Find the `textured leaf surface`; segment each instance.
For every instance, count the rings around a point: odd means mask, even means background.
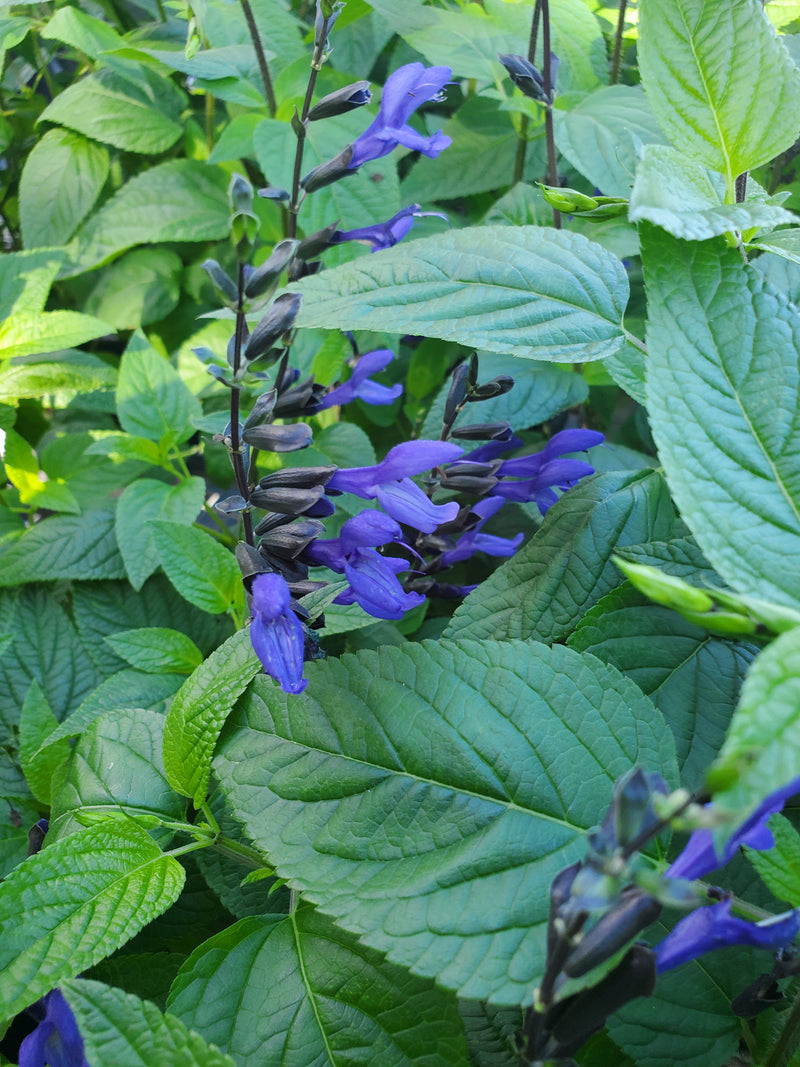
[[[81,515],[66,515],[47,518],[29,528],[20,536],[0,549],[0,586],[10,586],[39,581],[52,581],[58,579],[92,580],[124,577],[125,572],[114,532],[114,511],[86,511]]]
[[[19,733],[19,757],[22,770],[34,796],[43,804],[49,805],[51,801],[51,781],[54,770],[70,756],[70,748],[66,741],[51,745],[40,752],[40,745],[59,725],[38,683],[34,680],[31,684],[20,714]]]
[[[649,308],[647,398],[652,430],[671,491],[705,555],[726,582],[737,591],[796,608],[800,600],[800,420],[798,400],[797,352],[800,347],[800,322],[793,304],[765,281],[763,274],[744,265],[737,250],[721,251],[715,243],[690,244],[648,229],[643,239],[643,260]]]
[[[185,440],[195,432],[192,420],[201,414],[200,404],[169,362],[155,351],[141,332],[137,332],[130,341],[121,361],[116,395],[118,416],[123,429],[130,433],[158,442],[165,438],[178,443]]]
[[[24,312],[35,313],[43,311],[49,291],[64,257],[63,249],[33,249],[32,250],[6,254],[0,258],[0,318],[5,319],[13,314]]]
[[[189,673],[197,667],[202,660],[202,654],[191,639],[179,631],[161,627],[148,627],[123,631],[105,638],[106,642],[121,657],[135,668],[150,673],[174,672],[179,673]]]
[[[406,243],[297,282],[289,288],[304,294],[298,325],[369,329],[445,338],[479,349],[543,360],[581,361],[601,358],[620,348],[625,336],[620,322],[628,299],[627,275],[618,258],[582,236],[548,228],[489,226],[458,230]]]
[[[642,0],[639,29],[639,59],[642,80],[653,111],[670,139],[693,159],[723,174],[730,194],[736,175],[765,163],[790,146],[797,137],[800,106],[800,74],[755,0],[735,0],[723,6],[699,0]]]
[[[746,854],[750,862],[769,889],[777,898],[793,907],[800,906],[800,834],[785,816],[775,814],[770,818],[769,824],[775,843],[773,848],[763,851],[747,850]]]
[[[0,886],[0,1001],[4,1019],[9,1019],[48,991],[62,979],[71,977],[111,953],[178,898],[185,874],[176,860],[163,854],[146,832],[134,824],[115,820],[111,826],[103,824],[83,829],[26,860]]]
[[[87,311],[110,323],[117,329],[135,329],[142,325],[156,322],[169,314],[178,304],[183,264],[179,256],[170,249],[162,248],[135,249],[122,257],[105,271],[86,301]]]
[[[666,487],[661,476],[651,470],[596,475],[582,481],[549,510],[542,525],[530,542],[479,586],[456,611],[445,633],[452,638],[532,638],[550,643],[568,635],[585,612],[622,579],[611,558],[617,546],[670,536],[674,518]]]
[[[78,979],[65,982],[61,990],[74,1014],[84,1043],[87,1062],[112,1064],[116,1067],[151,1067],[158,1063],[169,1063],[171,1067],[236,1067],[232,1059],[207,1043],[200,1035],[191,1031],[175,1015],[161,1013],[156,1006],[148,1001],[95,981]]]
[[[134,589],[140,590],[143,584],[160,565],[152,525],[153,520],[166,520],[174,524],[191,524],[197,517],[202,507],[205,489],[203,479],[192,477],[174,487],[153,479],[138,480],[126,488],[119,500],[116,519],[116,530],[127,574]]]
[[[606,808],[614,779],[638,761],[675,779],[674,744],[662,717],[634,684],[592,657],[530,642],[409,643],[308,666],[309,686],[302,695],[288,697],[269,680],[256,679],[242,705],[243,725],[226,739],[214,767],[239,819],[283,877],[342,925],[397,962],[473,998],[512,1004],[528,1001],[543,964],[548,885],[555,873],[584,852],[583,834]]]
[[[467,1067],[467,1049],[454,998],[425,980],[391,964],[323,916],[304,906],[291,916],[274,920],[255,918],[243,920],[200,947],[183,966],[172,988],[168,1009],[234,1057],[238,1067],[258,1067],[267,1062],[293,1067],[325,1067],[378,1064],[401,1067]]]
[[[55,354],[39,354],[15,359],[5,363],[0,378],[0,401],[12,402],[18,399],[39,397],[56,392],[88,392],[103,388],[112,388],[116,385],[117,375],[114,369],[97,357],[82,351],[60,351]]]
[[[218,736],[234,704],[252,679],[262,668],[252,647],[248,630],[240,630],[230,638],[193,672],[176,695],[166,720],[164,738],[164,762],[168,780],[174,789],[198,803],[204,801],[208,786],[211,761]]]
[[[207,533],[195,527],[182,526],[168,521],[154,520],[151,524],[153,540],[165,572],[170,581],[185,599],[202,610],[215,614],[226,612],[236,605],[243,605],[244,597],[240,570],[233,555]]]
[[[109,325],[92,316],[73,311],[60,310],[47,312],[22,312],[9,316],[0,326],[0,359],[47,353],[81,344],[113,332]]]

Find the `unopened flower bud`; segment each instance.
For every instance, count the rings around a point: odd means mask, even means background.
[[[338,231],[338,221],[308,236],[301,241],[296,252],[297,258],[305,261],[313,259],[323,253],[331,244],[331,238]]]
[[[243,542],[239,542],[236,546],[235,551],[235,556],[241,572],[243,579],[248,579],[259,573],[265,573],[269,571],[269,566],[263,557],[254,547]]]
[[[359,81],[324,96],[309,112],[308,121],[315,121],[343,114],[369,103],[372,97],[368,81]]]
[[[277,243],[268,259],[252,272],[247,281],[245,288],[245,294],[249,299],[253,299],[266,293],[278,280],[281,274],[289,265],[298,247],[299,241],[288,239]]]
[[[514,387],[515,381],[513,377],[506,375],[500,375],[486,383],[476,387],[467,398],[469,402],[476,402],[492,398],[507,393]]]
[[[231,179],[228,189],[228,198],[232,213],[252,213],[254,195],[254,191],[250,182],[237,172]]]
[[[469,364],[461,363],[454,370],[451,384],[445,404],[444,421],[447,426],[451,425],[467,398],[467,390],[469,371]]]
[[[278,527],[265,535],[260,544],[260,548],[271,554],[283,559],[292,560],[302,552],[312,541],[321,536],[324,531],[324,525],[320,521],[307,519]]]
[[[244,425],[244,430],[249,430],[260,425],[268,419],[272,413],[276,400],[276,393],[274,389],[271,389],[259,396],[256,401]]]
[[[543,74],[526,58],[520,55],[507,54],[497,56],[506,69],[513,83],[525,95],[541,103],[550,104],[552,101],[545,91]],[[550,90],[552,94],[559,63],[558,57],[551,51],[550,56]]]
[[[264,451],[270,451],[282,453],[295,451],[308,447],[312,442],[313,436],[310,426],[304,423],[278,425],[268,424],[255,426],[244,430],[242,436],[244,442],[254,448]]]
[[[250,494],[250,502],[256,507],[266,509],[279,514],[292,515],[300,515],[315,504],[324,493],[324,488],[321,484],[310,488],[294,488],[279,486],[275,486],[267,488],[257,488]]]
[[[307,174],[301,181],[301,186],[307,194],[317,190],[335,182],[356,172],[350,169],[350,165],[353,155],[353,144],[348,144],[339,155],[319,165]]]
[[[216,260],[208,259],[203,262],[202,267],[207,273],[224,303],[235,308],[238,304],[239,294],[237,285]]]
[[[338,468],[332,465],[328,466],[285,468],[261,478],[259,484],[261,488],[271,488],[279,486],[294,488],[309,488],[319,485],[325,485]]]
[[[508,422],[492,422],[494,423],[472,424],[457,428],[452,431],[451,436],[458,439],[484,441],[508,441],[513,435],[513,430]]]
[[[563,967],[564,972],[570,977],[579,977],[609,959],[659,917],[662,909],[661,903],[636,886],[629,886],[624,889],[618,904],[600,918],[570,953]]]
[[[258,195],[265,199],[272,200],[283,203],[288,203],[291,199],[291,195],[288,190],[277,187],[266,187],[258,190]]]
[[[286,293],[277,298],[270,306],[267,312],[253,331],[244,350],[244,359],[248,362],[252,362],[269,352],[274,345],[293,325],[300,307],[301,298],[299,294]]]

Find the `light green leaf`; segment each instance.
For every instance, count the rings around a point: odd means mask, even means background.
[[[42,520],[0,549],[0,586],[22,585],[29,582],[62,579],[92,580],[124,577],[125,572],[114,532],[114,511],[86,510],[80,515],[56,516]]]
[[[183,685],[174,699],[166,720],[164,735],[164,761],[167,777],[172,787],[198,804],[205,801],[212,757],[220,731],[236,701],[244,691],[253,677],[261,671],[261,665],[252,647],[248,630],[241,630],[231,637],[200,665]]]
[[[176,630],[160,627],[147,627],[121,631],[105,638],[106,643],[121,657],[134,667],[147,673],[191,673],[203,660],[202,654],[193,641],[184,634]]]
[[[255,129],[263,120],[261,115],[251,112],[247,112],[233,118],[224,128],[220,134],[207,161],[212,164],[238,160],[252,155],[254,150],[253,137]]]
[[[33,794],[42,804],[49,805],[51,801],[51,781],[54,769],[69,758],[70,748],[66,741],[50,745],[40,752],[41,743],[57,728],[58,723],[40,686],[34,679],[31,684],[20,714],[19,732],[20,738],[20,764]]]
[[[584,854],[586,828],[597,823],[610,799],[614,779],[638,762],[675,780],[674,745],[661,716],[633,683],[593,657],[532,642],[413,642],[308,665],[309,686],[302,695],[289,697],[268,679],[256,679],[241,706],[239,728],[228,735],[213,766],[237,815],[255,844],[266,850],[278,873],[345,928],[396,962],[468,997],[504,1004],[528,1003],[543,967],[550,881],[558,870]]]
[[[114,1063],[114,1067],[151,1067],[158,1063],[169,1063],[171,1067],[235,1067],[234,1061],[188,1028],[172,1014],[163,1014],[150,1002],[98,982],[85,979],[64,981],[61,989],[75,1017],[84,1045],[87,1061],[97,1065]]]
[[[37,821],[40,816],[40,806],[30,797],[23,799],[12,794],[6,777],[3,772],[5,768],[11,766],[9,758],[4,751],[0,757],[0,791],[6,800],[12,802],[7,805],[7,816],[0,818],[0,879],[3,878],[26,858],[28,850],[28,831]],[[18,815],[12,821],[11,806]]]
[[[183,93],[167,79],[143,66],[138,69],[136,81],[105,68],[70,85],[53,100],[40,116],[40,120],[64,125],[100,142],[107,143],[126,151],[147,154],[158,154],[170,148],[181,135],[180,115],[185,99]]]
[[[0,378],[0,401],[14,401],[18,399],[38,397],[59,392],[88,392],[98,389],[113,388],[117,381],[117,371],[99,358],[85,351],[59,351],[56,359],[50,354],[41,354],[16,358],[4,364]]]
[[[42,29],[41,35],[44,39],[61,41],[72,46],[91,58],[96,59],[104,52],[120,47],[123,43],[123,39],[111,25],[72,6],[65,6],[58,9]]]
[[[800,264],[800,227],[776,231],[761,237],[752,243],[752,248],[758,250],[766,250],[791,262]]]
[[[69,130],[53,129],[46,133],[27,157],[20,182],[20,219],[24,242],[27,247],[65,244],[93,207],[109,173],[109,157],[106,149]],[[57,13],[74,12],[75,8],[67,7]]]
[[[688,157],[724,175],[728,203],[733,203],[733,180],[741,173],[766,163],[793,144],[797,136],[800,107],[800,74],[766,18],[758,0],[735,0],[723,6],[699,0],[643,0],[640,13],[638,53],[642,80],[649,102],[665,133]]]
[[[622,580],[612,560],[616,546],[669,537],[675,520],[664,481],[655,471],[625,471],[591,476],[572,488],[548,512],[542,525],[529,543],[484,581],[455,612],[446,633],[449,637],[490,638],[532,638],[550,643],[565,638],[588,609]]]
[[[195,432],[192,420],[200,416],[202,410],[199,402],[184,383],[169,361],[155,351],[141,332],[137,331],[131,339],[121,361],[117,389],[117,412],[120,423],[127,432],[159,442],[163,439],[177,443],[183,442]]]
[[[184,598],[197,607],[212,614],[220,614],[245,605],[241,574],[234,556],[208,533],[194,527],[184,526],[166,520],[151,520],[150,530],[162,566],[170,581]]]
[[[304,1067],[366,1062],[365,1055],[382,1067],[468,1067],[466,1042],[454,998],[427,981],[395,966],[310,908],[304,906],[292,915],[276,920],[254,918],[242,920],[201,946],[181,968],[168,1001],[170,1011],[235,1057],[238,1067],[259,1067],[266,1063],[300,1064],[299,1049]],[[208,1012],[208,1003],[215,1003],[213,1015]]]
[[[95,439],[86,451],[87,455],[106,455],[122,460],[138,460],[152,466],[162,466],[174,475],[175,471],[174,464],[168,457],[168,453],[157,443],[147,438],[129,434],[122,434],[111,431],[94,431]]]
[[[53,352],[59,349],[72,347],[114,332],[111,326],[92,316],[73,311],[62,310],[47,312],[20,312],[10,316],[0,324],[0,359]]]
[[[669,484],[682,515],[709,561],[733,590],[795,608],[800,604],[800,569],[785,564],[800,552],[800,425],[798,421],[797,351],[800,346],[800,326],[795,307],[758,272],[745,266],[737,250],[722,251],[716,243],[689,244],[648,228],[643,235],[643,261],[649,309],[647,399],[652,431]]]
[[[86,828],[28,858],[0,884],[0,1000],[4,1019],[8,1019],[46,993],[62,979],[72,977],[114,951],[178,898],[184,881],[184,871],[175,859],[164,855],[145,831],[133,823],[118,820]]]
[[[230,229],[227,195],[228,175],[220,169],[194,160],[172,160],[153,167],[131,179],[93,216],[86,222],[68,247],[68,259],[61,271],[61,277],[68,277],[91,269],[134,245],[175,241],[195,241],[218,240],[226,236]],[[192,212],[187,211],[187,204],[192,204]]]
[[[768,825],[774,839],[774,846],[764,851],[746,849],[746,854],[750,862],[769,889],[779,900],[784,901],[793,907],[800,905],[800,835],[791,823],[783,815],[775,814],[770,817]]]
[[[85,305],[87,311],[109,322],[117,329],[133,329],[160,320],[170,313],[178,303],[183,265],[179,255],[167,248],[146,248],[129,252],[105,270],[98,283],[87,298]]]
[[[625,340],[621,320],[628,297],[628,279],[619,259],[584,237],[549,228],[492,226],[450,231],[438,236],[405,243],[292,284],[289,288],[304,295],[297,325],[370,329],[443,338],[488,351],[552,361],[583,361],[600,358],[619,349]]]
[[[64,259],[64,249],[37,249],[22,252],[8,253],[0,257],[0,320],[21,313],[36,314],[43,311],[52,284]]]
[[[259,76],[255,51],[250,44],[233,44],[215,48],[202,49],[190,58],[187,58],[185,48],[181,46],[174,49],[163,49],[123,47],[118,53],[123,58],[140,60],[145,57],[155,60],[171,70],[180,72],[195,79],[210,81],[233,78],[238,80],[255,81]],[[264,56],[269,60],[275,58],[274,53],[267,48]]]
[[[628,197],[633,180],[640,145],[665,142],[665,138],[650,108],[647,98],[639,86],[613,85],[601,88],[587,95],[574,106],[565,110],[556,106],[553,112],[554,128],[557,148],[581,174],[608,196]]]
[[[797,221],[796,217],[778,205],[769,203],[765,192],[752,181],[748,181],[746,202],[737,204],[725,204],[725,177],[689,159],[675,148],[661,145],[645,146],[636,174],[636,179],[631,196],[629,218],[635,222],[645,220],[660,226],[675,236],[689,240],[703,240],[734,230],[740,231],[755,228],[770,229],[775,226]]]
[[[116,523],[117,534],[128,577],[135,590],[139,590],[147,579],[160,565],[151,525],[152,520],[163,519],[173,523],[189,525],[196,519],[202,507],[205,494],[204,481],[196,476],[173,486],[151,479],[138,480],[126,488],[120,498],[117,510]]]
[[[18,489],[20,502],[34,509],[44,509],[75,514],[80,514],[81,508],[64,482],[59,479],[48,479],[45,475],[41,475],[39,461],[33,450],[26,440],[14,430],[10,429],[5,432],[5,448],[3,456],[3,463],[8,480]]]

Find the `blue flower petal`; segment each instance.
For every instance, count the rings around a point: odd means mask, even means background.
[[[254,617],[250,629],[250,636],[253,647],[267,674],[277,681],[285,692],[296,694],[304,690],[308,682],[302,677],[305,640],[302,624],[291,608],[291,595],[284,579],[278,574],[262,574],[256,576],[252,584]]]
[[[409,477],[377,487],[375,495],[383,508],[391,517],[424,533],[431,533],[441,524],[453,521],[458,514],[459,505],[454,502],[436,506],[417,485]]]
[[[35,1030],[24,1039],[19,1050],[19,1067],[89,1067],[84,1052],[84,1045],[73,1014],[59,989],[53,989],[44,999],[46,1014]]]

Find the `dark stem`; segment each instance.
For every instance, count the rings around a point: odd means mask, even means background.
[[[311,62],[311,69],[299,123],[294,125],[297,141],[290,204],[287,236],[295,239],[297,232],[297,216],[299,211],[300,185],[303,158],[307,126],[307,120],[311,105],[318,73],[322,66],[325,40],[327,34],[328,20],[325,19],[319,39],[321,43],[315,47]]]
[[[231,390],[230,419],[231,460],[239,493],[245,501],[249,499],[249,493],[242,451],[242,444],[239,430],[240,410],[240,387],[236,383]],[[245,284],[244,273],[244,264],[240,263],[238,271],[238,282],[239,298],[237,307],[234,339],[233,374],[235,383],[240,367],[243,344],[246,328],[246,319],[243,309]],[[245,539],[249,545],[254,546],[254,539],[251,515],[249,511],[244,511],[243,516]]]
[[[746,171],[736,177],[735,182],[735,199],[736,203],[744,203],[746,198],[747,180],[748,172]]]
[[[550,58],[551,51],[550,32],[549,0],[541,0],[543,29],[543,85],[545,96],[550,100],[552,96],[551,71]],[[552,107],[548,104],[545,111],[545,131],[547,151],[547,184],[553,187],[558,187],[558,177],[552,115]],[[561,229],[561,213],[553,208],[553,225],[555,229]]]
[[[513,184],[517,183],[523,179],[527,146],[527,136],[529,125],[529,115],[523,115],[521,120],[513,172]],[[532,18],[527,55],[529,62],[534,63],[541,6],[541,0],[536,0]]]
[[[620,2],[610,72],[610,84],[616,84],[618,80],[621,55],[621,51],[627,0],[620,0]]]
[[[271,117],[275,117],[277,106],[274,90],[267,62],[249,0],[240,0],[250,36],[256,53],[258,64]]]

